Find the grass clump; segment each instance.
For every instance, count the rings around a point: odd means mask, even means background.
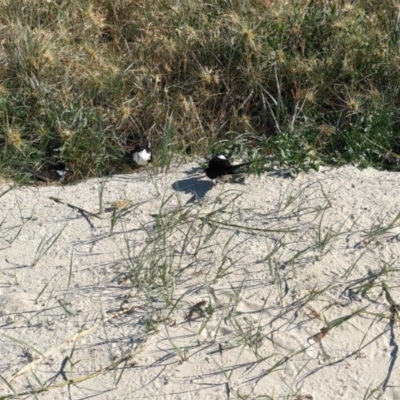
[[[155,144],[160,158],[169,165],[167,150],[189,155],[202,154],[239,143],[244,153],[272,154],[284,165],[296,171],[323,163],[341,164],[351,162],[363,167],[372,165],[378,168],[398,169],[399,145],[397,134],[399,117],[398,90],[399,33],[398,6],[392,2],[269,1],[216,3],[188,0],[176,2],[80,0],[64,3],[31,0],[23,4],[9,0],[0,5],[0,28],[2,39],[0,46],[0,174],[22,177],[23,164],[39,168],[60,161],[67,162],[73,171],[72,180],[127,170],[127,155],[136,143],[150,141]]]

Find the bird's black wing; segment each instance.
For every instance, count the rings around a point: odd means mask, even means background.
[[[60,174],[57,169],[53,168],[47,169],[49,170],[35,171],[35,170],[31,168],[26,166],[27,167],[24,167],[26,171],[30,173],[32,177],[40,181],[48,183],[51,182],[60,181],[63,176],[62,172],[67,172],[62,170]]]

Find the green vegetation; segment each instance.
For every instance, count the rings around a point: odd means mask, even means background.
[[[74,179],[125,171],[130,167],[126,156],[136,143],[150,140],[160,160],[171,161],[164,153],[171,151],[184,155],[207,155],[214,151],[240,152],[242,156],[256,159],[271,154],[283,165],[295,171],[325,163],[338,165],[350,162],[362,167],[369,166],[397,170],[400,156],[399,119],[399,7],[396,2],[380,1],[277,0],[204,2],[191,0],[173,1],[125,0],[27,0],[23,2],[4,0],[0,5],[0,174],[24,180],[24,165],[39,168],[62,160],[71,166]]]

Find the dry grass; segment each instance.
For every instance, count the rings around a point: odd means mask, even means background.
[[[241,152],[243,156],[274,154],[280,162],[296,170],[325,162],[334,163],[353,162],[361,166],[373,165],[380,168],[398,168],[399,73],[398,22],[399,6],[393,1],[272,1],[208,2],[185,0],[179,2],[138,0],[75,0],[68,2],[33,0],[21,2],[6,0],[0,3],[0,147],[0,174],[22,177],[22,164],[39,168],[61,160],[68,163],[74,172],[72,179],[123,171],[128,168],[125,156],[136,142],[152,141],[163,161],[168,151],[191,155],[207,155],[210,151]]]

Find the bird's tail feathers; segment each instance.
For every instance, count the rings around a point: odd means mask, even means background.
[[[235,169],[249,165],[253,163],[253,161],[249,161],[251,162],[248,162],[236,165],[232,165],[233,168]]]

